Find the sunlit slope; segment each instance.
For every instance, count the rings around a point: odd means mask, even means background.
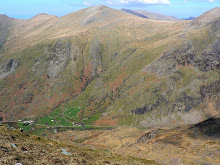
[[[18,28],[14,25],[14,31],[10,33],[9,38],[4,45],[4,51],[0,54],[1,104],[0,116],[7,120],[23,119],[29,117],[36,119],[42,116],[48,115],[59,108],[59,112],[56,117],[57,120],[62,117],[65,111],[77,107],[82,107],[75,117],[68,116],[64,119],[69,123],[73,122],[102,125],[169,125],[187,123],[195,123],[211,115],[219,114],[219,79],[219,64],[219,29],[216,25],[219,20],[199,29],[193,29],[191,23],[149,20],[141,18],[103,6],[97,6],[78,11],[59,18],[42,14],[28,20],[23,25],[28,28],[20,29],[18,37],[12,38]],[[30,24],[27,22],[34,22],[34,25]]]

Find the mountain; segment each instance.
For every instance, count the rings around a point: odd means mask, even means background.
[[[14,20],[13,19],[8,17],[8,16],[1,14],[0,15],[0,37],[1,35],[0,42],[0,47],[2,47],[4,43],[5,43],[9,33],[9,29],[12,25]]]
[[[182,19],[179,19],[172,16],[169,16],[157,13],[150,12],[142,10],[134,10],[126,9],[122,9],[122,11],[138,16],[144,18],[159,20],[168,21],[182,21]]]
[[[220,16],[220,7],[216,7],[216,8],[210,10],[206,12],[199,17],[198,17],[191,22],[191,26],[193,26],[199,28],[200,28],[210,25],[212,26],[214,22],[216,26],[218,26],[217,29],[219,27],[217,24],[219,20]]]
[[[182,18],[185,20],[192,20],[196,18],[197,17],[190,17],[186,18]]]
[[[70,126],[77,123],[83,125],[123,125],[146,126],[164,126],[197,123],[215,115],[219,115],[219,60],[220,41],[219,34],[220,30],[218,25],[220,20],[218,16],[219,8],[214,9],[191,21],[162,21],[142,18],[122,11],[112,9],[106,6],[94,6],[60,17],[43,14],[38,15],[28,20],[18,20],[5,17],[7,24],[3,29],[8,33],[4,37],[0,51],[0,119],[6,121],[27,120],[31,119],[40,124],[59,125]]]

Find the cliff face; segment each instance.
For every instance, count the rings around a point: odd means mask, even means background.
[[[13,25],[3,46],[0,56],[0,89],[1,101],[0,116],[5,120],[14,120],[28,118],[34,118],[40,123],[54,124],[59,123],[69,125],[73,122],[86,124],[125,125],[142,125],[146,126],[196,123],[205,119],[210,116],[219,114],[219,92],[220,30],[218,25],[220,20],[217,16],[212,22],[205,24],[206,14],[190,22],[178,22],[147,20],[103,6],[98,6],[79,11],[60,18],[41,14],[31,19]],[[215,13],[219,9],[214,9],[207,14]],[[197,20],[204,23],[198,27]]]

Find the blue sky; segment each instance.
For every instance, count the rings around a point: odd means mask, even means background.
[[[69,13],[88,7],[95,5],[103,4],[116,9],[126,8],[133,9],[137,9],[160,13],[181,18],[186,18],[192,16],[198,16],[210,9],[216,7],[220,7],[220,0],[0,0],[0,14],[5,14],[11,17],[17,18],[26,19],[30,18],[40,13],[45,13],[53,15],[62,16]]]

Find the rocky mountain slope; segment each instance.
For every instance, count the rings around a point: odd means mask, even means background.
[[[157,164],[153,161],[140,159],[136,158],[120,156],[116,154],[109,153],[103,150],[96,150],[89,148],[77,146],[76,144],[72,144],[65,142],[61,142],[50,140],[20,132],[20,130],[11,130],[5,126],[0,124],[0,164],[4,165],[7,164],[23,164],[28,165],[35,164],[33,165],[44,164],[55,164],[64,165],[68,164],[99,165],[116,164],[120,165],[125,164],[134,164],[141,165],[148,164],[150,165]]]
[[[52,124],[60,123],[64,125],[72,125],[73,122],[90,125],[131,125],[152,126],[196,123],[206,119],[211,116],[219,114],[220,107],[219,96],[219,77],[220,31],[219,27],[220,18],[218,14],[219,8],[213,9],[192,21],[160,21],[143,18],[103,6],[96,6],[72,13],[62,17],[40,14],[29,20],[14,20],[15,23],[11,24],[8,18],[4,20],[4,25],[0,32],[6,31],[0,50],[0,116],[5,121],[23,119],[33,119],[42,124]]]
[[[159,20],[168,21],[184,21],[181,19],[179,19],[172,16],[169,16],[158,13],[150,12],[142,10],[136,10],[126,9],[122,9],[122,11],[138,16],[144,18]]]
[[[111,130],[79,131],[73,130],[58,133],[58,134],[49,136],[64,141],[80,143],[87,146],[91,146],[97,148],[107,149],[113,152],[123,155],[128,155],[140,158],[146,159],[150,159],[154,160],[159,163],[163,164],[176,165],[181,164],[185,165],[192,164],[196,164],[200,165],[205,164],[220,164],[220,154],[219,150],[220,140],[220,119],[218,115],[217,117],[209,118],[209,119],[200,123],[193,125],[163,128],[157,128],[139,129],[132,127],[128,127],[122,126]]]

